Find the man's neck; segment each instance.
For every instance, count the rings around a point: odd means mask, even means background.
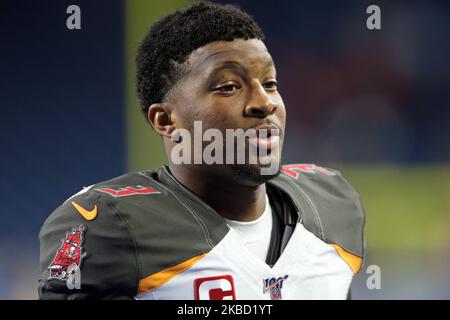
[[[264,213],[266,202],[266,188],[264,183],[254,187],[240,185],[231,179],[221,179],[216,176],[212,177],[207,174],[202,174],[196,170],[190,170],[189,168],[173,165],[169,165],[169,169],[174,177],[192,192],[210,206],[223,217],[231,220],[242,221],[252,221],[257,219]]]

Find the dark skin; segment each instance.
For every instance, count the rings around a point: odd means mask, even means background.
[[[286,113],[283,101],[277,89],[276,71],[271,57],[262,41],[255,39],[248,40],[238,39],[230,42],[214,42],[197,49],[191,54],[186,63],[187,69],[186,75],[174,86],[165,101],[151,105],[148,112],[148,120],[156,131],[162,136],[169,159],[169,168],[174,177],[226,219],[241,221],[252,221],[260,217],[264,211],[266,188],[264,181],[244,172],[255,171],[261,164],[243,165],[243,174],[233,174],[235,167],[228,165],[186,164],[175,165],[170,160],[171,149],[177,144],[170,138],[175,129],[182,128],[188,129],[193,137],[193,122],[201,119],[203,129],[216,128],[225,133],[225,129],[244,129],[257,128],[266,125],[276,126],[279,130],[280,141],[279,152],[270,152],[268,156],[279,164],[285,129]]]

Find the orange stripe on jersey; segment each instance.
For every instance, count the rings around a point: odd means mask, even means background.
[[[187,270],[193,266],[197,262],[207,254],[202,254],[197,256],[196,256],[174,266],[168,268],[156,273],[146,277],[140,280],[138,294],[141,294],[149,291],[161,286],[165,283],[179,274]]]
[[[362,258],[355,255],[344,250],[343,248],[336,244],[330,244],[331,246],[335,248],[340,257],[349,265],[353,272],[353,273],[357,273],[360,269],[363,261]]]

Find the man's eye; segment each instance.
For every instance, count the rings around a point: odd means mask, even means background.
[[[216,92],[223,93],[232,93],[238,90],[240,88],[236,85],[234,84],[230,84],[219,87],[217,87],[213,90]]]
[[[277,90],[277,85],[278,85],[276,81],[270,81],[264,84],[264,88],[268,90]]]

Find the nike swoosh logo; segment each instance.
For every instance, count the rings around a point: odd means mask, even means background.
[[[87,210],[75,202],[73,201],[72,200],[72,204],[78,212],[79,213],[87,220],[93,220],[97,217],[98,211],[97,205],[95,205],[93,209],[89,211],[90,210]]]

